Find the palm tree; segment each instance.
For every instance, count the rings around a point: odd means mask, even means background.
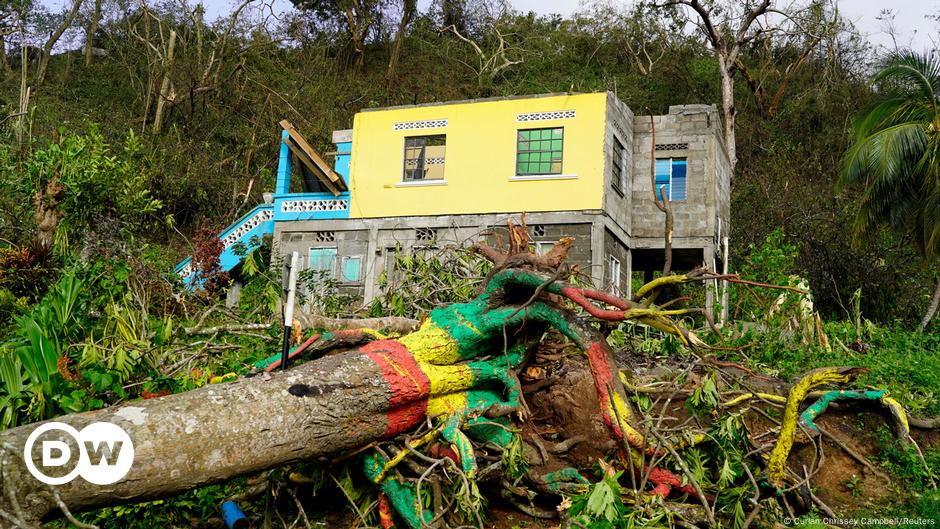
[[[855,240],[873,233],[880,226],[887,226],[910,238],[915,248],[928,263],[937,263],[940,256],[940,61],[935,54],[918,54],[911,52],[902,52],[893,56],[872,81],[885,89],[883,98],[859,117],[853,126],[853,143],[842,158],[838,188],[857,185],[863,188],[854,222]],[[924,330],[933,318],[940,303],[940,282],[939,280],[920,328]]]

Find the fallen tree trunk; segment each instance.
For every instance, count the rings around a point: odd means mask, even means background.
[[[304,328],[323,329],[332,331],[350,329],[366,328],[402,334],[414,331],[418,328],[420,322],[414,319],[394,316],[371,318],[330,318],[313,314],[295,313],[295,317]]]
[[[111,422],[124,429],[134,444],[135,455],[132,467],[124,478],[111,485],[94,485],[80,478],[56,487],[63,502],[74,511],[165,497],[201,486],[303,460],[315,460],[365,445],[387,435],[390,391],[376,363],[357,350],[307,363],[271,377],[256,376],[225,384],[207,386],[197,390],[96,411],[70,415],[56,419],[79,430],[94,422]],[[9,517],[14,516],[33,528],[38,521],[61,516],[50,488],[31,476],[24,463],[23,450],[28,437],[42,422],[0,432],[0,444],[3,448],[3,492],[0,503],[0,527],[16,527]],[[79,452],[75,441],[58,429],[42,435],[39,440],[61,440],[70,445],[74,461]],[[287,391],[289,386],[302,383],[319,390],[301,399]],[[34,462],[41,461],[41,442],[34,443],[31,456]]]

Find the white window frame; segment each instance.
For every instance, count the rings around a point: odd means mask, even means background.
[[[532,245],[532,250],[538,255],[544,255],[552,250],[557,241],[535,241],[531,243]]]
[[[609,259],[608,279],[612,290],[619,291],[621,284],[621,263],[619,259],[610,254]]]

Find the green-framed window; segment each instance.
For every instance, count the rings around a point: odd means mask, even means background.
[[[562,174],[564,130],[560,127],[555,128],[517,130],[517,145],[516,174],[520,176],[533,175],[549,175]]]

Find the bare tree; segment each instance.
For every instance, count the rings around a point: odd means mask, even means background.
[[[159,133],[162,127],[163,114],[166,103],[173,103],[175,99],[175,92],[171,77],[177,34],[176,30],[171,30],[167,47],[163,77],[157,101],[153,124],[153,133]]]
[[[639,73],[645,76],[650,74],[655,66],[671,51],[678,36],[682,36],[682,27],[686,24],[674,10],[666,11],[656,8],[654,4],[638,2],[628,6],[624,6],[604,0],[594,0],[585,5],[586,9],[579,18],[579,22],[587,24],[594,35],[600,40],[622,50],[628,62],[633,63]]]
[[[520,57],[522,50],[515,46],[506,43],[509,34],[505,34],[500,30],[498,21],[493,20],[491,25],[491,29],[496,40],[495,47],[487,50],[483,48],[486,44],[477,42],[465,36],[453,25],[444,28],[439,31],[453,33],[457,38],[470,46],[477,57],[477,65],[472,65],[460,60],[476,74],[479,88],[483,88],[490,83],[502,72],[507,68],[525,61]],[[519,58],[510,58],[512,56]]]
[[[646,110],[650,118],[651,141],[650,171],[651,185],[651,194],[654,203],[659,210],[664,213],[664,263],[662,275],[667,276],[671,273],[672,259],[672,245],[674,226],[674,219],[672,209],[670,205],[670,198],[667,193],[667,187],[663,185],[657,188],[655,171],[656,159],[655,155],[656,139],[655,119],[651,110],[647,106]]]
[[[725,142],[732,170],[736,167],[737,159],[735,135],[735,125],[736,109],[734,95],[734,78],[744,65],[741,59],[742,50],[756,40],[777,34],[790,34],[795,31],[810,32],[799,21],[799,15],[807,10],[818,9],[832,0],[810,0],[805,4],[790,4],[784,8],[776,7],[774,0],[668,0],[654,4],[662,7],[681,6],[689,9],[685,12],[705,38],[715,54],[718,64],[721,88],[721,102]],[[809,39],[814,48],[819,39]],[[796,67],[803,63],[801,59]]]
[[[6,0],[0,0],[0,80],[8,72],[9,68],[6,55],[6,39],[17,31],[17,26],[16,22],[17,16],[17,11],[13,3]]]
[[[40,86],[43,82],[48,68],[48,65],[52,50],[62,35],[72,24],[82,4],[83,0],[74,0],[71,8],[59,25],[53,30],[43,46],[42,50],[42,54],[36,76],[36,84]]]
[[[300,10],[311,13],[322,21],[340,21],[340,25],[346,28],[354,56],[353,64],[357,69],[363,67],[365,62],[365,47],[367,39],[374,27],[381,26],[380,22],[383,15],[382,11],[388,4],[390,0],[290,0]]]
[[[399,63],[403,41],[406,35],[407,28],[417,11],[417,0],[402,0],[402,11],[401,18],[399,22],[393,47],[390,57],[386,76],[386,80],[389,84],[393,82],[396,76],[397,65]]]
[[[84,62],[85,66],[91,65],[93,56],[94,40],[95,33],[97,32],[101,15],[102,0],[95,0],[94,9],[86,31],[84,51]]]
[[[824,2],[811,4],[807,9],[789,15],[792,26],[789,30],[766,33],[758,37],[756,43],[762,46],[764,56],[759,68],[753,70],[748,67],[742,57],[738,57],[735,66],[741,73],[754,96],[759,110],[765,117],[772,118],[776,116],[788,87],[812,53],[823,41],[843,29],[837,8],[827,9]],[[775,88],[770,88],[773,82],[777,82]],[[782,56],[783,60],[776,60],[778,55]]]

